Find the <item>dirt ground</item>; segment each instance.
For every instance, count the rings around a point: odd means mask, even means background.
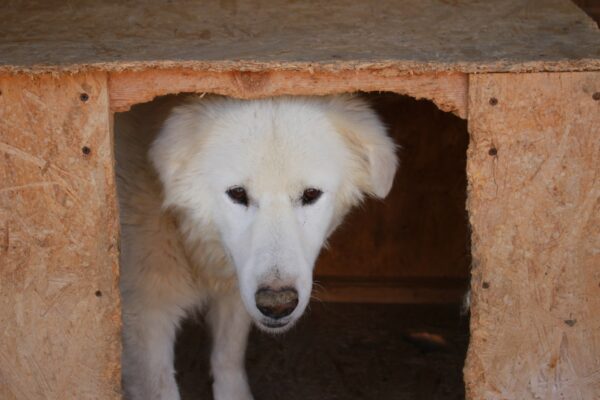
[[[468,318],[461,315],[459,305],[400,305],[313,303],[299,324],[289,332],[281,336],[272,336],[253,330],[247,354],[247,368],[252,389],[256,400],[284,399],[289,400],[311,399],[328,400],[388,399],[401,400],[451,400],[464,398],[462,371],[468,340]],[[211,399],[208,360],[209,339],[201,323],[187,321],[182,328],[176,348],[176,367],[183,400]]]

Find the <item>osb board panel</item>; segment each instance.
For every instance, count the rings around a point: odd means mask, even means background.
[[[188,92],[207,92],[247,99],[287,94],[300,95],[321,95],[359,91],[389,91],[409,95],[418,99],[423,98],[432,100],[442,110],[452,112],[465,119],[467,112],[467,95],[468,75],[461,73],[441,73],[407,74],[391,68],[377,70],[364,70],[329,72],[315,72],[313,68],[305,71],[281,71],[243,72],[239,71],[221,72],[199,71],[176,69],[151,70],[135,72],[114,72],[109,74],[109,86],[111,109],[118,112],[128,110],[132,105],[152,100],[155,96]]]
[[[280,0],[163,1],[159,0],[33,0],[29,1],[7,0],[0,7],[2,22],[0,29],[0,71],[78,71],[89,67],[110,70],[179,67],[218,71],[227,70],[292,70],[313,68],[330,71],[392,67],[405,71],[520,71],[600,69],[600,36],[596,24],[569,0],[448,0],[383,0],[379,1],[329,0],[302,1]]]
[[[351,213],[332,237],[328,248],[323,250],[317,264],[316,273],[321,277],[361,278],[368,281],[386,278],[392,281],[401,278],[454,278],[468,280],[470,265],[470,256],[468,218],[466,210],[466,154],[468,142],[467,124],[465,120],[441,111],[429,101],[416,101],[411,98],[388,93],[384,94],[372,94],[366,97],[378,112],[399,148],[398,152],[400,163],[391,192],[384,201],[369,199]]]
[[[591,73],[529,74],[524,75],[502,74],[472,76],[470,81],[469,126],[471,141],[468,154],[469,195],[468,206],[473,231],[472,242],[473,250],[471,340],[465,372],[468,399],[501,399],[588,400],[600,398],[600,101],[600,73]]]
[[[118,224],[112,163],[113,159],[106,75],[101,73],[55,78],[47,76],[4,76],[0,77],[0,262],[0,399],[119,399],[120,369],[120,320],[118,284]],[[82,101],[81,93],[89,95],[87,101]],[[89,155],[82,151],[84,146],[90,149]]]

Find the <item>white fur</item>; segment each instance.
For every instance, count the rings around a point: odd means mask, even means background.
[[[193,310],[204,311],[214,338],[211,362],[215,400],[252,399],[243,366],[246,341],[251,321],[266,331],[279,332],[289,328],[302,314],[310,298],[313,265],[324,242],[350,208],[361,200],[364,193],[384,198],[390,190],[397,164],[394,146],[374,112],[359,98],[348,96],[314,97],[284,97],[247,101],[211,96],[202,99],[194,96],[185,100],[164,100],[137,107],[129,113],[118,115],[115,121],[118,187],[122,228],[121,283],[123,310],[123,377],[126,396],[132,400],[179,399],[173,364],[173,347],[178,323]],[[272,287],[294,287],[299,295],[298,305],[281,328],[269,328],[265,318],[256,307],[254,297],[258,288],[266,285]],[[234,203],[225,192],[234,185],[246,187],[250,201],[248,207]],[[318,188],[324,193],[314,204],[303,206],[300,199],[306,188]]]

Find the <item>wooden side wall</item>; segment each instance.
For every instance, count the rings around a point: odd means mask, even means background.
[[[0,252],[0,399],[120,399],[120,305],[118,287],[118,223],[113,168],[113,151],[106,75],[98,73],[56,77],[0,76]]]
[[[468,206],[472,228],[473,257],[471,339],[465,371],[467,398],[472,399],[501,399],[588,400],[600,398],[600,93],[600,72],[584,73],[471,75],[469,95],[469,128],[471,136],[467,169],[469,184]]]

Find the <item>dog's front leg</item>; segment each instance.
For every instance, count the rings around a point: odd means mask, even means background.
[[[128,307],[124,307],[123,364],[123,378],[125,386],[126,400],[176,400],[180,399],[173,366],[175,333],[178,321],[181,317],[180,313],[158,308],[136,310],[133,314]]]
[[[247,339],[251,323],[250,317],[244,307],[236,288],[235,293],[225,294],[220,294],[212,298],[209,308],[207,319],[210,326],[213,338],[213,345],[211,357],[211,368],[214,380],[213,387],[214,400],[251,400],[252,396],[247,380],[244,363]]]

